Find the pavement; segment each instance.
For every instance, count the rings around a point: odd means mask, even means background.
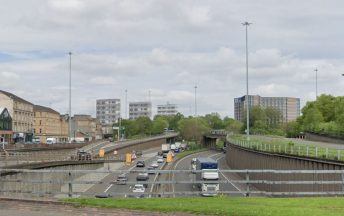
[[[101,208],[83,207],[75,207],[71,205],[54,202],[40,202],[13,200],[4,200],[0,199],[0,215],[13,216],[72,216],[83,215],[88,216],[88,215],[111,216],[173,216],[186,216],[191,214],[177,213],[169,213],[169,214],[157,212],[143,212],[134,210],[114,209]]]

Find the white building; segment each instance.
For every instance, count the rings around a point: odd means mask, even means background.
[[[96,116],[102,125],[107,125],[111,124],[116,123],[120,117],[120,107],[121,109],[120,99],[100,99],[96,101]]]
[[[129,105],[129,119],[136,119],[139,117],[144,116],[150,118],[151,118],[152,112],[152,106],[151,102],[130,102]]]
[[[177,108],[178,110],[178,106],[175,104],[171,104],[167,102],[166,104],[162,105],[157,105],[157,115],[169,116],[176,115],[178,113]]]

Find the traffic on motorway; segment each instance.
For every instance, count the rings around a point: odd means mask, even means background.
[[[204,196],[216,196],[220,190],[226,188],[225,184],[221,184],[216,181],[227,177],[218,171],[220,167],[227,168],[223,166],[227,163],[218,163],[225,158],[223,152],[213,151],[206,151],[192,154],[174,161],[176,155],[186,150],[188,146],[179,142],[172,144],[162,144],[160,148],[151,149],[143,152],[134,150],[131,154],[131,164],[121,168],[119,173],[113,174],[107,180],[109,185],[103,191],[99,191],[95,196],[100,198],[107,197],[134,197],[138,198],[168,196],[189,196],[197,194]],[[163,170],[190,170],[190,173],[175,173],[159,172]],[[201,183],[193,183],[190,181],[203,181]],[[173,181],[179,181],[184,182],[174,184]],[[166,183],[160,183],[166,180]],[[186,184],[185,181],[191,182]]]

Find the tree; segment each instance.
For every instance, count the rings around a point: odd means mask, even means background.
[[[190,118],[185,118],[179,121],[178,125],[178,129],[182,137],[188,140],[194,140],[200,142],[202,138],[202,136],[210,131],[210,129],[205,120],[201,118],[197,118],[189,117]]]
[[[151,122],[150,118],[141,116],[142,117],[140,117],[135,120],[135,124],[137,125],[138,133],[144,135],[149,135],[151,134],[152,124],[152,120]]]
[[[156,118],[155,118],[152,124],[152,128],[151,133],[155,135],[156,134],[160,134],[164,132],[164,129],[168,127],[168,121],[162,117],[158,117]]]
[[[306,131],[314,132],[318,132],[320,131],[320,127],[319,126],[324,120],[324,119],[321,112],[319,110],[314,102],[310,103],[307,103],[306,107],[304,107],[302,112],[304,113],[302,120],[303,129]]]
[[[224,129],[224,125],[222,120],[219,114],[217,113],[214,113],[210,114],[206,114],[204,118],[207,123],[211,129]]]

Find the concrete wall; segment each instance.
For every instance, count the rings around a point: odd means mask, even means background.
[[[269,153],[260,152],[230,144],[228,144],[226,156],[227,164],[233,169],[237,169],[241,170],[250,169],[255,170],[259,169],[282,170],[340,170],[344,169],[344,164],[327,161],[316,160],[298,157],[288,156]],[[264,173],[258,174],[250,174],[250,180],[265,180],[286,181],[290,180],[307,181],[334,181],[332,180],[342,181],[342,176],[339,174],[286,174]],[[342,185],[285,185],[275,184],[276,185],[268,184],[253,184],[254,187],[259,190],[270,192],[313,192],[336,191],[342,191]],[[244,179],[246,176],[241,173],[240,177]]]

